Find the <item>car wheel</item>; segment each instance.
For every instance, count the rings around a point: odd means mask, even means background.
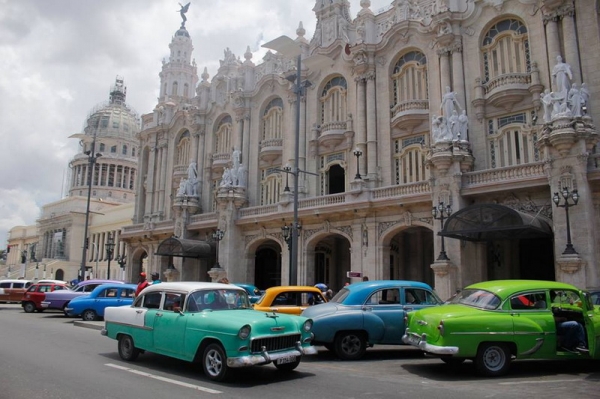
[[[343,360],[356,360],[361,358],[366,351],[367,344],[364,333],[360,332],[351,332],[342,332],[337,335],[334,342],[336,355]]]
[[[507,345],[502,343],[484,343],[479,348],[475,360],[476,367],[479,373],[486,376],[498,376],[506,374],[509,368],[511,359],[511,353]]]
[[[87,321],[95,321],[99,318],[98,317],[95,311],[90,309],[86,310],[82,313],[82,320]]]
[[[203,369],[206,376],[213,381],[221,381],[225,380],[228,374],[229,370],[225,353],[223,349],[219,344],[214,343],[207,346],[204,352],[202,360]]]
[[[445,363],[449,365],[458,365],[463,363],[466,359],[464,358],[458,358],[451,356],[442,356],[440,359]]]
[[[34,303],[30,302],[26,302],[23,306],[24,311],[27,313],[33,313],[36,309]]]
[[[301,359],[301,357],[297,357],[297,358],[294,362],[290,363],[280,364],[279,365],[274,362],[276,368],[281,371],[288,372],[292,371],[297,368],[300,363]]]
[[[130,336],[126,335],[122,335],[119,339],[118,344],[118,348],[119,356],[124,360],[128,361],[132,361],[136,360],[140,353],[139,349],[135,347],[133,340]]]

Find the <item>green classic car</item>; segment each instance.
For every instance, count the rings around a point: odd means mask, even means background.
[[[411,312],[407,316],[407,328],[402,341],[416,347],[431,355],[438,356],[446,363],[455,364],[468,360],[473,360],[479,373],[488,376],[499,376],[507,373],[512,359],[600,359],[600,306],[593,304],[589,293],[569,284],[549,281],[521,280],[499,280],[478,283],[467,287],[459,293],[447,304]],[[560,324],[569,320],[581,333],[582,342],[578,351],[565,348],[565,337]]]
[[[316,350],[312,345],[312,320],[304,317],[261,312],[252,309],[247,293],[240,287],[230,284],[191,282],[169,282],[147,286],[130,306],[107,308],[104,315],[105,325],[101,334],[118,341],[118,351],[121,358],[133,362],[144,350],[191,362],[201,362],[206,377],[215,381],[224,381],[230,374],[231,369],[273,363],[279,370],[293,371],[299,364],[303,355],[316,354]]]

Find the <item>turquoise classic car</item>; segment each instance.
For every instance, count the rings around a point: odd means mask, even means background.
[[[434,308],[429,308],[411,312],[407,316],[407,328],[402,341],[419,348],[429,354],[438,356],[446,363],[455,364],[468,360],[473,360],[479,373],[488,376],[499,376],[507,373],[512,359],[600,359],[600,306],[593,304],[591,295],[570,284],[548,281],[522,280],[499,280],[479,283],[467,287],[455,296],[450,303]],[[577,347],[567,345],[567,335],[563,333],[566,321],[574,328],[574,335],[580,334]]]
[[[118,351],[121,358],[133,362],[144,350],[191,362],[201,362],[206,377],[215,381],[223,381],[230,375],[232,369],[272,363],[280,370],[293,371],[299,364],[303,355],[317,354],[316,349],[311,345],[312,335],[312,320],[304,317],[253,311],[246,290],[231,284],[192,282],[169,282],[149,286],[144,289],[131,306],[107,308],[104,315],[105,325],[101,334],[118,341]]]

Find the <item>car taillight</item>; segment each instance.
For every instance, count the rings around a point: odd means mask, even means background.
[[[441,320],[438,326],[438,330],[440,331],[440,335],[443,336],[444,334],[444,324],[443,320]]]

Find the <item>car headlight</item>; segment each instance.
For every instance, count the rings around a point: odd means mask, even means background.
[[[251,330],[251,329],[250,325],[245,325],[239,330],[238,335],[238,337],[243,340],[247,339],[250,334]]]
[[[306,332],[310,332],[312,328],[313,324],[313,323],[312,319],[309,319],[305,321],[303,325],[303,330]]]

